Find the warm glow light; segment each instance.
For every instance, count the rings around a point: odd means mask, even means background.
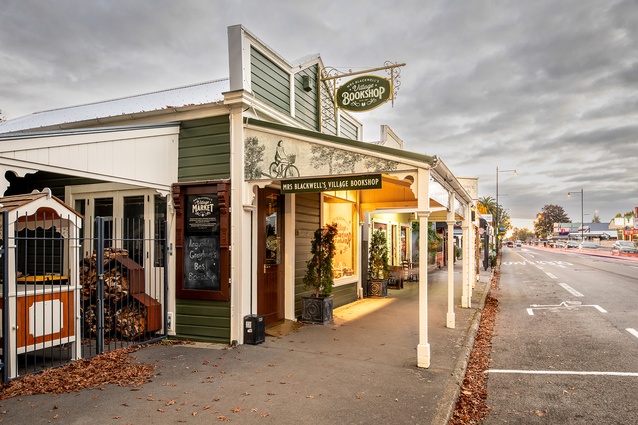
[[[333,316],[336,319],[347,321],[359,319],[380,309],[397,300],[397,298],[366,298],[346,305],[339,308],[334,309]]]

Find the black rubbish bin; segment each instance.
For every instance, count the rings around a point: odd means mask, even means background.
[[[264,315],[252,314],[244,317],[244,343],[254,345],[262,343],[265,341],[265,326]]]

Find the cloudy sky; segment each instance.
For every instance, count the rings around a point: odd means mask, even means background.
[[[378,140],[380,124],[388,124],[404,141],[407,150],[441,157],[457,176],[479,178],[479,196],[495,196],[498,174],[499,202],[509,212],[515,226],[527,227],[546,204],[561,205],[573,221],[581,221],[580,189],[584,194],[584,213],[586,223],[596,214],[605,222],[638,206],[638,7],[634,0],[435,1],[429,0],[362,1],[231,0],[0,0],[0,109],[6,120],[40,111],[143,93],[227,77],[227,26],[241,24],[289,61],[319,52],[326,66],[354,71],[381,66],[386,61],[408,64],[401,70],[401,84],[394,108],[390,104],[355,116],[365,124],[364,140]],[[566,197],[569,191],[578,192],[578,196]]]

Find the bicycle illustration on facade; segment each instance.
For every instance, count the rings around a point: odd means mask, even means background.
[[[270,164],[269,169],[269,173],[272,178],[300,177],[300,173],[298,169],[294,164],[296,160],[296,155],[287,155],[283,147],[283,142],[280,140],[277,145],[275,156],[275,161]]]

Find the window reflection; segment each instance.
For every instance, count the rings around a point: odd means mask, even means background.
[[[355,252],[353,240],[355,235],[354,230],[353,218],[355,214],[355,205],[351,202],[346,201],[342,199],[324,196],[323,213],[323,218],[324,224],[336,223],[338,232],[335,239],[336,253],[333,261],[334,277],[338,278],[355,275]]]
[[[267,210],[266,221],[266,264],[281,264],[281,240],[279,224],[279,195],[273,194],[267,197],[266,212]]]

